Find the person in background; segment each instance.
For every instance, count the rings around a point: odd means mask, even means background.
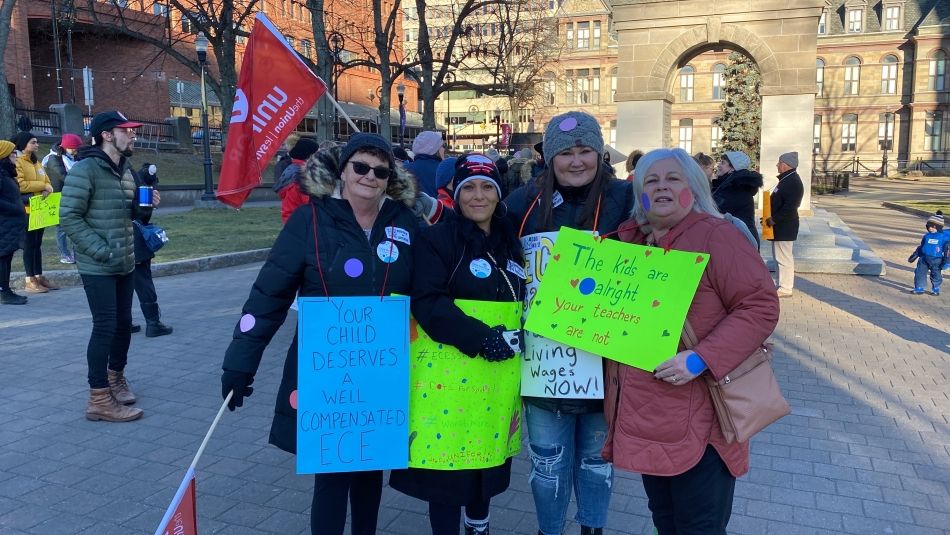
[[[931,284],[932,295],[939,296],[943,277],[942,270],[950,266],[950,237],[944,231],[944,216],[939,210],[928,219],[925,226],[927,231],[923,236],[919,245],[908,259],[908,263],[917,261],[914,276],[914,288],[911,292],[916,295],[923,295],[928,272]]]
[[[434,131],[423,131],[413,140],[412,151],[415,159],[405,167],[415,177],[420,190],[433,198],[438,195],[435,179],[435,175],[438,164],[444,158],[444,144],[441,133]]]
[[[414,254],[413,284],[411,304],[412,314],[422,329],[438,343],[451,345],[470,357],[496,362],[512,358],[516,354],[503,338],[504,326],[492,326],[467,315],[454,304],[457,299],[522,303],[525,293],[520,242],[510,221],[496,215],[500,199],[499,173],[493,162],[485,155],[470,154],[459,158],[454,168],[453,188],[457,217],[448,218],[421,231]],[[414,468],[391,471],[390,486],[403,493],[428,502],[429,520],[433,535],[458,535],[463,506],[465,535],[489,535],[489,510],[491,498],[505,491],[510,484],[511,458],[496,466],[478,469],[454,470],[433,470]],[[494,437],[470,435],[470,439],[490,442]],[[473,270],[468,266],[480,264],[489,268],[488,272]]]
[[[296,142],[298,138],[298,134],[293,133],[288,137],[281,146],[276,155],[277,159],[275,163],[274,172],[274,180],[275,184],[279,181],[284,171],[291,163],[291,158],[289,154],[290,149]]]
[[[67,172],[74,165],[77,152],[82,143],[81,138],[75,134],[64,134],[59,144],[53,146],[48,154],[42,159],[42,165],[51,182],[54,192],[61,192]],[[67,264],[75,264],[74,253],[61,226],[57,226],[56,240],[60,255],[60,263]]]
[[[625,162],[625,170],[628,174],[626,180],[631,181],[633,180],[633,175],[636,165],[639,160],[643,155],[642,150],[634,149],[628,156]]]
[[[9,305],[20,305],[28,303],[28,298],[14,292],[10,285],[11,270],[13,255],[20,247],[27,228],[27,216],[20,195],[20,188],[15,178],[16,172],[16,159],[15,146],[12,142],[5,140],[0,140],[0,304]]]
[[[795,267],[793,252],[793,246],[799,231],[799,218],[798,211],[804,195],[804,185],[797,172],[798,160],[798,152],[790,152],[781,155],[776,166],[779,173],[778,177],[779,183],[771,190],[770,202],[771,216],[765,221],[766,225],[773,227],[772,253],[777,265],[778,286],[777,293],[780,298],[788,297],[793,294]]]
[[[702,152],[700,152],[693,156],[693,157],[711,183],[716,175],[716,162],[712,157]]]
[[[436,171],[436,184],[438,188],[438,201],[447,209],[454,209],[453,180],[455,173],[455,166],[458,158],[454,157],[449,157],[441,161]]]
[[[712,195],[720,212],[724,214],[728,213],[744,222],[755,240],[758,248],[760,241],[754,219],[755,215],[755,196],[763,184],[763,178],[761,174],[748,168],[751,162],[750,158],[741,151],[728,151],[723,154],[716,171],[717,178],[712,181],[711,186]]]
[[[45,197],[53,192],[53,187],[36,154],[39,146],[36,136],[28,132],[18,132],[11,140],[19,153],[16,162],[16,177],[27,213],[29,213],[29,198],[38,195]],[[41,247],[45,228],[40,228],[31,231],[27,230],[23,250],[23,261],[26,274],[25,289],[28,293],[43,293],[60,288],[48,280],[43,274],[42,253]]]
[[[394,157],[396,158],[397,162],[404,166],[409,164],[414,160],[409,154],[403,147],[395,146],[393,149]]]
[[[600,535],[606,523],[613,479],[612,465],[601,456],[607,429],[603,411],[603,400],[524,397],[526,427],[528,431],[532,469],[529,478],[535,502],[540,535],[560,535],[564,528],[573,489],[577,495],[577,512],[575,518],[583,535]],[[504,202],[519,238],[542,232],[553,232],[565,227],[605,234],[613,233],[630,212],[633,205],[631,182],[612,180],[602,165],[605,147],[600,126],[594,117],[584,112],[571,111],[552,118],[543,132],[543,153],[546,165],[538,179],[521,187],[506,198]]]
[[[151,222],[152,211],[143,211],[136,214],[133,227],[135,264],[134,277],[134,289],[139,301],[141,309],[146,321],[146,337],[155,337],[167,335],[173,333],[173,328],[161,322],[161,311],[157,301],[157,294],[152,277],[151,264],[155,254],[147,245],[139,225],[147,225]],[[145,185],[154,188],[153,195],[157,195],[158,178],[156,165],[146,162],[141,167],[138,173],[134,175],[137,187]],[[141,330],[140,325],[133,325],[131,331],[135,333]]]
[[[308,197],[300,191],[296,178],[308,158],[318,151],[318,145],[314,140],[302,136],[288,153],[292,163],[286,166],[279,179],[275,182],[273,189],[278,195],[281,200],[281,218],[285,225],[293,211],[298,207],[308,203]]]
[[[633,187],[637,202],[630,219],[621,225],[618,232],[623,242],[679,250],[709,253],[710,257],[686,316],[698,340],[697,346],[673,355],[650,372],[605,359],[605,409],[609,432],[603,453],[616,467],[641,474],[654,526],[660,535],[725,535],[732,509],[736,478],[749,470],[749,442],[726,442],[702,374],[720,381],[766,342],[779,321],[779,302],[768,270],[755,249],[731,221],[726,220],[713,203],[706,175],[684,149],[657,149],[646,154],[637,165]]]

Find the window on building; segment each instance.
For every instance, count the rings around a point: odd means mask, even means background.
[[[565,31],[567,47],[571,49],[574,45],[574,28],[572,22],[567,22]]]
[[[181,28],[183,33],[196,34],[200,31],[192,22],[192,18],[199,19],[199,14],[192,12],[182,12],[180,21],[181,23]]]
[[[556,80],[554,72],[547,72],[544,76],[544,95],[545,101],[548,106],[554,106],[556,103]]]
[[[694,95],[693,91],[694,89],[694,75],[695,71],[692,66],[686,66],[681,69],[680,78],[680,100],[684,102],[692,102]]]
[[[128,0],[112,0],[112,3],[117,7],[123,9],[128,7]]]
[[[577,43],[576,47],[579,49],[585,49],[589,48],[590,44],[590,23],[591,22],[587,21],[577,23]]]
[[[946,70],[947,56],[945,52],[941,50],[934,54],[929,63],[929,67],[928,90],[943,91],[946,89]]]
[[[712,90],[712,100],[724,100],[725,72],[726,68],[724,64],[718,63],[713,67]]]
[[[721,127],[717,124],[719,119],[718,116],[712,120],[712,123],[710,133],[710,144],[711,152],[717,151],[722,137],[722,131]]]
[[[599,49],[601,45],[601,21],[593,21],[593,35],[592,48]]]
[[[841,150],[844,152],[854,152],[856,149],[857,123],[857,115],[853,114],[848,114],[843,116],[841,138]]]
[[[600,78],[600,68],[594,69],[576,69],[575,72],[573,88],[574,88],[574,104],[599,104]]]
[[[616,102],[616,97],[618,77],[618,67],[613,67],[610,72],[610,102],[612,103]]]
[[[882,73],[882,79],[881,90],[882,94],[896,94],[897,86],[898,62],[898,58],[893,55],[888,55],[883,58]]]
[[[285,39],[291,48],[295,48],[295,40],[293,36],[288,35],[284,35]]]
[[[692,153],[693,120],[687,118],[679,120],[679,140],[678,147],[684,150],[688,153]]]
[[[817,94],[820,98],[823,96],[824,74],[825,66],[825,62],[820,58],[816,60],[816,78]]]
[[[857,95],[859,94],[861,62],[858,58],[851,56],[845,62],[845,76],[844,95]]]
[[[884,30],[899,30],[901,26],[900,24],[901,18],[901,6],[888,6],[885,9],[884,17],[885,15],[884,26]]]
[[[925,113],[924,136],[924,150],[936,152],[943,150],[943,135],[944,111],[934,111]]]
[[[895,116],[890,113],[884,113],[879,115],[878,144],[880,150],[884,150],[885,144],[888,150],[892,150],[894,142],[894,128],[896,120]]]
[[[609,144],[612,146],[616,146],[617,136],[617,120],[611,120],[609,124]],[[617,162],[611,162],[614,163],[619,163]]]
[[[575,83],[574,72],[571,68],[565,71],[565,99],[564,104],[571,105],[575,104]]]
[[[818,152],[821,148],[822,115],[814,115],[813,138],[813,151]]]
[[[863,31],[863,9],[850,9],[847,14],[848,18],[848,33],[859,33]]]
[[[300,43],[300,51],[302,56],[308,59],[312,59],[312,44],[310,40],[306,39],[302,39]]]
[[[827,13],[823,10],[819,18],[818,31],[818,35],[823,35],[827,33]]]
[[[247,32],[247,29],[242,26],[235,29],[235,40],[236,44],[242,44],[240,45],[246,44],[248,38],[246,35],[242,35],[237,32]]]
[[[157,3],[153,3],[153,8],[152,10],[154,15],[162,16],[167,18],[169,14],[169,9],[168,5]]]

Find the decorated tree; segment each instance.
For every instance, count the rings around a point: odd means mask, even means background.
[[[738,52],[732,52],[729,57],[729,63],[725,71],[724,99],[721,116],[715,120],[715,124],[721,128],[722,136],[718,147],[721,154],[727,151],[742,151],[750,157],[752,168],[758,169],[761,134],[761,97],[759,93],[761,75],[755,63],[747,56]]]

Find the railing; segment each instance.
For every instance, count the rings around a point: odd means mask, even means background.
[[[149,143],[172,143],[177,142],[173,125],[163,121],[144,119],[129,117],[129,121],[137,122],[147,126],[147,129],[140,129],[137,133],[139,139],[147,139]],[[84,133],[89,136],[89,130],[92,119],[90,115],[83,115],[84,129]]]
[[[57,136],[61,135],[61,127],[59,115],[53,112],[39,110],[20,108],[16,108],[15,112],[18,116],[27,118],[32,124],[32,131],[52,136]]]
[[[850,175],[849,171],[838,173],[816,174],[812,177],[811,190],[812,194],[818,195],[838,193],[842,191],[848,191],[849,187]]]
[[[217,126],[209,126],[209,145],[214,149],[221,150],[223,140],[222,129]],[[201,145],[204,134],[203,127],[192,125],[191,132],[192,143],[195,145]]]

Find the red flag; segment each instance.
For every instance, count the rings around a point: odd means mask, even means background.
[[[504,149],[508,148],[512,134],[512,124],[508,123],[502,123],[501,126],[501,138],[499,141],[499,147]]]
[[[179,487],[173,500],[169,506],[161,523],[154,535],[197,535],[195,475],[193,469],[189,469]]]
[[[236,208],[241,206],[253,188],[261,184],[263,171],[282,143],[290,134],[327,89],[325,82],[315,75],[290,47],[283,37],[263,13],[258,13],[244,56],[236,93],[220,177],[216,196],[222,202]]]

